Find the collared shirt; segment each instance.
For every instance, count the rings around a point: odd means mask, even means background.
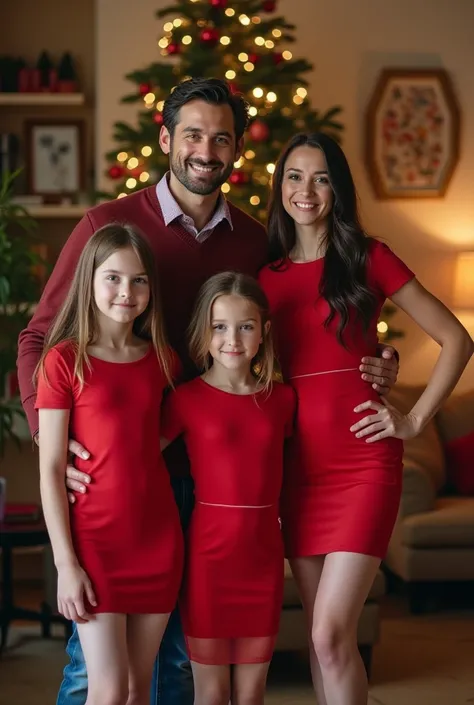
[[[156,187],[156,193],[163,215],[164,221],[167,226],[172,222],[176,220],[184,227],[186,231],[194,236],[198,242],[203,242],[210,236],[214,229],[222,220],[226,219],[233,230],[233,227],[229,208],[225,197],[221,194],[217,202],[215,210],[209,222],[198,232],[193,219],[185,214],[170,191],[168,181],[169,172],[167,172],[158,183]]]

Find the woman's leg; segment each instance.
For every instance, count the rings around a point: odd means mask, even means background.
[[[194,705],[228,705],[231,696],[230,675],[230,666],[224,665],[215,666],[213,665],[206,665],[191,661],[194,683]]]
[[[127,631],[126,635],[128,659],[128,696],[127,705],[149,705],[150,689],[154,665],[161,641],[169,619],[169,614],[135,614],[127,616]]]
[[[86,705],[126,705],[128,693],[128,665],[126,631],[126,614],[110,614],[97,614],[89,622],[76,625],[85,660],[88,678],[88,688]]]
[[[321,670],[319,664],[313,644],[312,635],[314,628],[313,620],[314,618],[314,607],[316,600],[316,596],[323,569],[325,556],[310,556],[290,560],[291,569],[299,592],[305,614],[308,627],[308,634],[311,672],[313,684],[317,697],[318,705],[328,705],[324,692]]]
[[[232,697],[231,701],[232,705],[264,705],[264,700],[267,676],[270,662],[258,664],[239,664],[234,666],[232,682]]]
[[[312,640],[321,671],[326,701],[331,705],[367,705],[368,693],[367,676],[357,647],[357,628],[360,615],[380,563],[380,559],[374,557],[348,552],[338,552],[326,555],[314,607]]]

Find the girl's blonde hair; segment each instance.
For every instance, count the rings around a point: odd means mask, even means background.
[[[153,253],[146,239],[128,224],[111,223],[97,230],[87,243],[81,253],[69,291],[48,332],[42,356],[35,371],[35,381],[39,372],[45,375],[44,362],[45,358],[50,349],[62,342],[69,341],[75,348],[75,362],[74,373],[82,388],[84,384],[84,364],[91,368],[86,348],[97,339],[99,333],[98,318],[98,309],[94,298],[93,283],[95,271],[116,251],[128,248],[132,248],[140,260],[148,279],[150,292],[150,299],[145,311],[136,318],[133,324],[133,332],[139,337],[151,341],[168,382],[172,382],[171,367],[172,363],[171,352],[166,339],[163,320],[156,265]]]
[[[257,381],[258,385],[263,387],[265,391],[270,391],[274,376],[274,366],[275,368],[273,341],[270,329],[266,329],[266,324],[270,319],[269,304],[266,296],[258,283],[254,278],[240,273],[230,271],[216,274],[204,283],[199,292],[195,306],[193,316],[188,330],[190,354],[193,360],[201,369],[208,370],[211,363],[211,357],[209,352],[212,336],[212,307],[217,298],[232,295],[241,297],[254,304],[260,312],[262,342],[258,352],[252,362],[252,371]]]

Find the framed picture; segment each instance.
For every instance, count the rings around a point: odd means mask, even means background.
[[[41,195],[49,201],[60,200],[62,196],[71,196],[75,195],[84,188],[85,177],[84,160],[84,123],[80,121],[31,120],[26,122],[26,150],[25,154],[29,193]]]
[[[460,111],[449,77],[443,69],[385,69],[380,75],[366,114],[366,163],[376,195],[379,199],[401,198],[440,197],[445,194],[459,157],[460,129]]]

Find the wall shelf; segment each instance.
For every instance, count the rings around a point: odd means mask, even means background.
[[[68,219],[80,219],[91,206],[80,204],[82,205],[46,205],[43,204],[39,205],[24,206],[24,207],[32,218],[39,219],[51,218],[52,219]]]
[[[81,93],[4,93],[0,92],[0,106],[10,105],[11,106],[66,106],[70,105],[72,106],[83,105],[85,101],[85,96]]]

